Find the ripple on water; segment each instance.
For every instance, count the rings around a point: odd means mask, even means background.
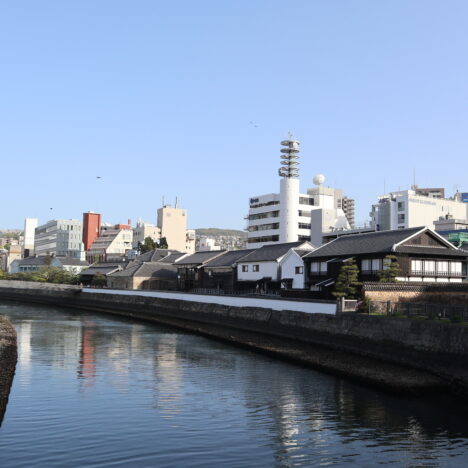
[[[25,466],[70,467],[147,466],[170,467],[245,467],[376,466],[465,466],[468,455],[468,430],[465,423],[468,412],[464,404],[441,398],[407,399],[394,397],[329,376],[204,338],[162,327],[57,308],[11,304],[0,304],[14,323],[19,338],[19,360],[5,419],[0,430],[0,466],[4,468]]]

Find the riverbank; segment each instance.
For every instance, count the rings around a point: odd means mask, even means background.
[[[0,427],[6,410],[11,386],[15,372],[17,357],[17,348],[16,333],[9,320],[2,316],[0,316]]]
[[[0,298],[60,305],[158,322],[251,348],[329,372],[402,393],[419,393],[427,391],[453,391],[468,397],[468,328],[460,325],[405,319],[393,317],[377,317],[355,314],[309,313],[298,311],[268,308],[264,301],[265,307],[243,307],[217,303],[209,296],[205,299],[200,295],[184,295],[183,299],[173,293],[84,289],[76,287],[7,281],[0,282]],[[327,304],[317,303],[314,307],[326,309]]]

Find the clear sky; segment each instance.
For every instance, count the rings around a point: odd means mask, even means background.
[[[140,218],[153,223],[163,198],[171,204],[178,195],[181,207],[188,209],[189,227],[244,228],[249,196],[279,191],[279,142],[290,130],[301,142],[301,189],[311,187],[313,174],[325,173],[326,184],[339,188],[356,200],[357,222],[367,219],[371,204],[386,190],[409,189],[415,172],[419,186],[444,186],[451,196],[453,190],[468,191],[468,2],[464,0],[300,0],[172,1],[140,0],[0,1],[0,177],[3,196],[0,211],[0,228],[22,228],[24,217],[38,217],[41,223],[53,218],[80,218],[85,210],[102,212],[105,220],[113,223]]]

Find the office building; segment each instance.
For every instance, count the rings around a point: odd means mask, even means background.
[[[71,219],[67,220],[63,219],[61,220],[51,220],[35,229],[34,251],[37,256],[50,255],[78,258],[83,259],[83,254],[84,250],[82,240],[82,225],[81,221]]]
[[[414,185],[411,190],[407,190],[389,193],[380,197],[378,203],[372,206],[372,210],[370,214],[372,224],[376,229],[381,231],[426,226],[432,229],[436,228],[435,222],[441,219],[445,219],[452,218],[460,220],[466,220],[468,213],[468,204],[455,198],[440,198],[444,193],[443,189],[421,189]]]

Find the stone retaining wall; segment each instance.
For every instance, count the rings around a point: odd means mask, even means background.
[[[290,311],[279,311],[257,307],[238,307],[135,295],[99,294],[91,291],[80,292],[79,288],[65,286],[50,288],[44,285],[0,281],[0,297],[25,301],[49,303],[144,319],[175,326],[262,350],[320,368],[390,388],[405,390],[448,386],[458,392],[468,396],[468,327],[460,325],[392,317],[377,317],[353,313],[336,315],[312,314]]]
[[[17,353],[16,333],[10,322],[4,317],[0,315],[0,426],[1,426],[6,409],[11,386],[16,367]]]

